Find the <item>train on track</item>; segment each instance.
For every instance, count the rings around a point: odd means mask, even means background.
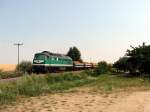
[[[64,71],[77,70],[82,70],[87,69],[94,68],[98,65],[96,63],[92,63],[84,62],[74,61],[68,56],[61,54],[54,53],[47,51],[42,51],[44,52],[37,53],[34,55],[33,64],[33,72],[37,72],[35,73],[42,72],[49,72],[62,71],[60,70]]]

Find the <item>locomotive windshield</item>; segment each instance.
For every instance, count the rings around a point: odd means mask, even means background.
[[[45,60],[45,55],[41,54],[36,54],[35,57],[35,59],[41,60]]]

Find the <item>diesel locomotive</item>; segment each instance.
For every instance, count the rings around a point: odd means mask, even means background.
[[[91,68],[94,68],[98,65],[93,63],[88,63],[84,62],[74,61],[68,56],[61,54],[54,53],[47,51],[42,51],[44,52],[37,53],[34,55],[33,64],[33,72],[37,72],[35,73],[42,72],[53,72],[63,70],[63,71],[66,70],[64,71],[71,70],[79,70]]]

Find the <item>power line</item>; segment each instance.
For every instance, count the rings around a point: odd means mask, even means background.
[[[22,44],[23,46],[23,43],[14,43],[14,45],[18,47],[18,66],[19,64],[19,50],[21,49],[19,49]]]

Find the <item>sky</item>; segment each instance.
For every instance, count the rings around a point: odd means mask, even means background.
[[[0,64],[17,64],[17,46],[14,46],[14,43],[23,42],[24,46],[20,46],[20,61],[25,60],[32,61],[35,53],[43,51],[50,51],[52,52],[66,54],[70,47],[75,46],[81,51],[83,61],[94,62],[102,61],[104,60],[110,63],[112,63],[117,60],[124,55],[127,49],[130,49],[130,45],[137,46],[145,41],[149,46],[150,42],[150,0],[0,0],[0,55]]]

